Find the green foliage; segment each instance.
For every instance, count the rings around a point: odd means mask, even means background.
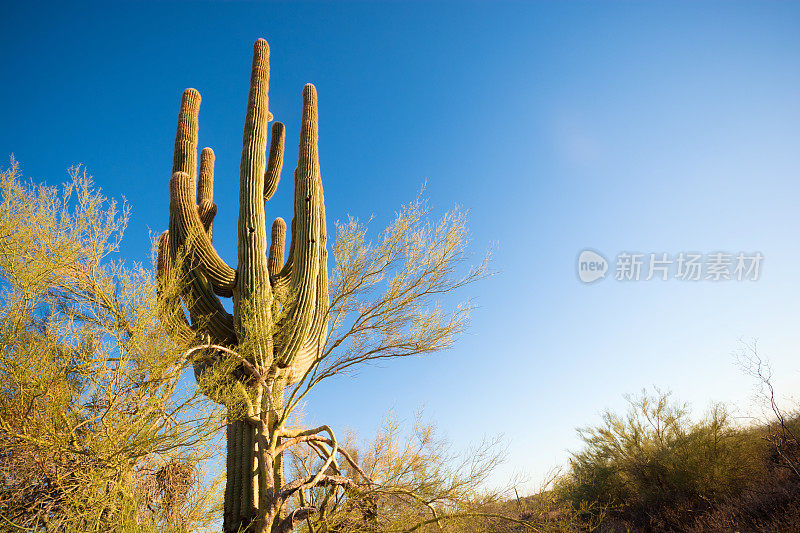
[[[15,160],[0,176],[0,364],[0,530],[53,531],[187,531],[200,529],[214,521],[215,489],[202,483],[197,464],[210,454],[221,416],[197,393],[179,385],[186,360],[165,335],[156,314],[155,284],[150,273],[141,267],[127,268],[111,261],[109,255],[116,251],[128,215],[93,189],[91,182],[77,167],[71,170],[71,181],[61,189],[23,183]]]
[[[609,512],[643,521],[666,510],[671,513],[692,512],[707,508],[727,496],[741,492],[751,478],[764,469],[764,443],[752,432],[735,427],[726,408],[717,404],[700,421],[693,421],[686,405],[672,401],[670,394],[657,391],[652,396],[644,391],[639,397],[628,397],[629,410],[623,417],[609,411],[605,412],[602,425],[578,430],[586,446],[571,459],[570,470],[557,486],[559,497],[587,516]]]
[[[385,419],[374,441],[359,447],[351,434],[342,445],[361,467],[357,471],[349,464],[331,465],[331,473],[341,474],[357,482],[348,487],[318,486],[299,496],[298,506],[313,505],[319,511],[308,518],[300,531],[320,533],[390,532],[411,531],[427,532],[520,531],[533,530],[501,506],[505,491],[489,489],[486,485],[487,478],[504,459],[504,451],[498,439],[486,440],[474,447],[459,453],[454,451],[450,443],[436,434],[436,428],[418,416],[412,431],[406,436],[399,421],[391,417]],[[311,449],[294,451],[292,469],[297,477],[307,476],[323,467],[323,459]],[[362,473],[371,481],[366,484]]]

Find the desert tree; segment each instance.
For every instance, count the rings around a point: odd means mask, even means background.
[[[359,482],[353,487],[320,486],[298,493],[296,504],[299,508],[312,507],[318,511],[307,517],[302,527],[304,531],[318,533],[392,532],[411,531],[442,531],[451,532],[492,531],[496,532],[533,530],[539,516],[532,513],[522,517],[507,501],[512,483],[493,488],[489,486],[489,479],[506,455],[500,438],[485,439],[475,446],[459,451],[445,438],[441,437],[433,424],[424,420],[420,410],[410,432],[403,423],[392,415],[385,417],[375,438],[366,444],[358,443],[355,435],[347,434],[341,444],[360,465],[360,471],[343,461],[340,466],[330,465],[331,473],[345,476]],[[293,467],[299,477],[311,475],[325,464],[325,455],[307,448],[293,453]]]
[[[762,438],[768,443],[780,459],[780,464],[793,473],[795,477],[800,478],[800,434],[798,427],[800,419],[797,408],[788,411],[780,406],[780,402],[773,385],[773,372],[769,361],[759,354],[758,344],[755,340],[749,343],[744,342],[736,354],[737,363],[744,373],[755,380],[759,398],[765,404],[770,415],[765,421],[766,431]]]
[[[222,420],[216,407],[195,391],[179,385],[187,361],[167,338],[156,313],[155,282],[150,268],[113,262],[129,214],[93,189],[91,181],[78,166],[70,170],[71,180],[61,188],[23,182],[18,164],[13,160],[0,177],[0,452],[0,531],[197,531],[214,523],[218,491],[201,481],[197,462],[214,453],[214,443]]]
[[[450,348],[467,325],[470,303],[448,306],[452,293],[488,275],[486,259],[470,268],[465,214],[456,210],[431,223],[429,205],[419,199],[403,207],[374,241],[368,238],[367,226],[352,218],[336,225],[337,235],[331,249],[334,263],[329,273],[326,221],[318,149],[318,109],[316,88],[309,84],[304,87],[298,164],[294,174],[294,210],[288,254],[285,248],[287,224],[277,217],[268,233],[264,203],[276,192],[283,163],[285,128],[279,121],[273,125],[270,146],[267,150],[269,62],[269,48],[262,38],[255,43],[241,157],[238,232],[238,266],[229,266],[213,248],[213,221],[218,209],[213,200],[214,152],[204,147],[198,160],[198,121],[200,94],[194,89],[185,90],[180,107],[171,179],[169,228],[159,239],[159,289],[164,326],[194,365],[198,388],[227,409],[227,441],[224,531],[290,532],[313,516],[324,513],[323,505],[312,505],[312,493],[322,488],[351,495],[377,491],[380,486],[326,425],[312,428],[297,425],[292,418],[305,398],[319,383],[374,361],[428,354]],[[303,449],[322,458],[318,465],[288,481],[285,474],[286,457],[303,456]],[[228,313],[218,297],[233,297],[233,314]],[[439,511],[421,522],[442,520]],[[425,508],[436,510],[437,501]]]

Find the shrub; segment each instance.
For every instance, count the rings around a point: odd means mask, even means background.
[[[707,509],[724,498],[740,493],[748,485],[748,480],[765,468],[765,444],[754,431],[743,431],[733,426],[729,413],[723,405],[715,405],[699,422],[692,421],[688,407],[672,400],[671,394],[656,390],[655,395],[643,391],[639,397],[626,397],[631,407],[623,417],[606,410],[601,425],[578,430],[586,448],[571,457],[569,473],[560,480],[556,488],[559,498],[568,503],[587,518],[595,518],[602,513],[626,519],[641,527],[663,525],[681,521],[687,516]]]
[[[112,260],[128,215],[99,193],[80,169],[72,168],[70,182],[60,189],[25,182],[14,159],[10,167],[0,172],[0,531],[112,532],[117,533],[157,531],[175,533],[200,530],[213,524],[218,493],[213,483],[204,483],[197,464],[213,452],[221,417],[203,398],[179,384],[187,363],[181,352],[171,345],[156,317],[155,282],[142,267],[127,267]]]

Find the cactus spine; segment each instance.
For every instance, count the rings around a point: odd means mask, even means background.
[[[205,394],[228,407],[227,442],[227,476],[224,511],[224,531],[267,531],[275,520],[274,495],[283,483],[281,458],[265,461],[276,442],[276,411],[282,404],[284,386],[300,379],[313,362],[326,336],[329,299],[327,273],[326,222],[318,153],[317,94],[313,85],[305,85],[298,163],[295,173],[295,198],[289,252],[284,262],[286,224],[280,217],[273,221],[268,249],[264,206],[277,188],[283,163],[285,129],[279,121],[272,126],[271,143],[267,159],[267,128],[272,116],[268,109],[269,47],[264,39],[255,42],[240,168],[237,268],[229,267],[212,246],[212,229],[217,207],[213,200],[214,152],[204,147],[197,170],[199,93],[193,89],[185,90],[180,107],[170,188],[169,226],[158,242],[158,268],[162,318],[179,344],[224,346],[228,351],[210,349],[194,360],[196,378],[201,382],[205,372],[233,351],[245,360],[226,375],[226,387],[205,386]],[[233,316],[226,311],[218,297],[233,297]],[[178,290],[168,289],[173,279]]]

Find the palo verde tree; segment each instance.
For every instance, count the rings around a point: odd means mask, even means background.
[[[65,187],[50,187],[23,181],[19,167],[12,157],[11,166],[0,173],[0,531],[123,532],[181,532],[201,530],[216,521],[217,489],[202,483],[197,463],[213,454],[223,413],[195,390],[180,386],[184,354],[169,342],[159,319],[152,271],[138,266],[127,267],[111,258],[117,250],[127,218],[127,208],[121,209],[94,190],[84,172],[75,166]]]
[[[295,198],[289,250],[284,259],[286,224],[280,217],[274,220],[268,249],[265,205],[277,188],[283,163],[284,125],[274,123],[267,157],[267,126],[272,117],[268,107],[269,47],[261,38],[255,44],[241,155],[237,267],[228,266],[212,246],[213,220],[218,208],[213,201],[213,151],[204,147],[197,165],[199,92],[187,88],[181,101],[170,185],[169,229],[158,240],[159,291],[163,324],[193,362],[199,389],[227,409],[227,444],[224,531],[290,531],[321,509],[305,503],[314,489],[325,486],[357,491],[374,490],[374,485],[353,456],[343,449],[328,426],[311,429],[291,426],[290,416],[310,390],[323,380],[370,360],[427,353],[450,347],[467,321],[468,305],[446,311],[431,305],[433,299],[484,276],[485,262],[462,276],[456,274],[466,255],[466,229],[463,214],[447,214],[438,225],[426,224],[427,206],[418,200],[402,210],[374,246],[366,241],[366,229],[354,219],[338,226],[338,237],[332,249],[335,261],[330,285],[328,280],[326,219],[318,151],[317,93],[313,85],[305,85],[298,162],[294,175]],[[284,477],[284,455],[304,445],[323,458],[318,470],[288,481]],[[233,315],[226,311],[218,297],[233,297]],[[344,461],[352,475],[344,475],[338,461]]]

